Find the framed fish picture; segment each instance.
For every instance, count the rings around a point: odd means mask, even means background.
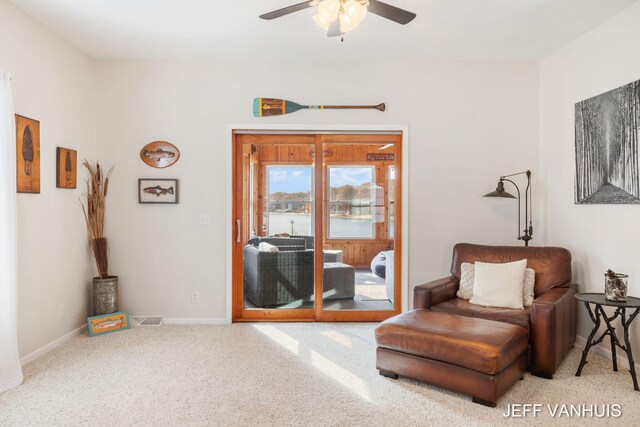
[[[16,115],[16,144],[17,178],[17,193],[40,193],[40,122],[20,115]]]
[[[66,189],[77,189],[77,151],[65,148],[57,147],[56,158],[56,187]]]
[[[178,187],[178,179],[143,179],[138,179],[138,200],[140,204],[178,204],[178,196],[179,192]]]
[[[177,162],[180,156],[180,153],[177,147],[170,143],[165,141],[154,141],[144,146],[140,152],[140,156],[143,162],[152,167],[157,168],[166,168]]]
[[[122,311],[113,313],[90,317],[87,318],[89,335],[92,337],[122,330],[130,329],[130,325],[129,316],[127,311]]]

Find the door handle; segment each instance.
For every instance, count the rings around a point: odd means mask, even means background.
[[[236,219],[237,232],[236,241],[238,243],[242,242],[241,241],[241,236],[240,227],[241,221],[240,219]]]

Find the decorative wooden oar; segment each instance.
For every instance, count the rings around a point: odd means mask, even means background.
[[[377,105],[361,106],[348,105],[343,106],[337,105],[301,105],[294,102],[280,99],[264,98],[254,98],[253,111],[255,117],[273,116],[289,114],[304,109],[375,109],[381,111],[385,111],[385,104],[381,103]]]

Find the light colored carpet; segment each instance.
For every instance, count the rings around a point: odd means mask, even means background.
[[[592,353],[581,378],[574,376],[581,352],[575,348],[552,381],[527,375],[502,398],[495,409],[473,404],[468,397],[406,379],[392,380],[379,376],[375,368],[374,324],[283,324],[263,323],[226,326],[163,326],[155,328],[139,328],[94,338],[78,337],[26,366],[24,385],[0,395],[0,426],[56,425],[63,426],[90,426],[238,425],[249,426],[277,425],[360,426],[441,426],[494,425],[508,423],[570,425],[636,425],[640,415],[640,393],[633,391],[628,371],[611,372],[609,360]],[[509,403],[571,404],[621,404],[623,413],[621,418],[596,419],[559,418],[551,420],[548,412],[524,419],[510,420],[502,416]]]

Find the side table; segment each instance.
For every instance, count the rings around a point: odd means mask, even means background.
[[[638,384],[631,347],[629,339],[629,326],[640,312],[640,298],[627,297],[625,302],[608,301],[603,293],[579,293],[574,296],[578,300],[584,302],[590,317],[594,324],[594,327],[586,341],[579,367],[575,375],[580,376],[583,368],[587,361],[587,356],[590,349],[604,340],[606,336],[610,336],[613,368],[614,371],[618,371],[617,362],[616,347],[622,349],[627,355],[630,367],[630,374],[631,374],[635,391],[640,391]],[[623,328],[624,344],[621,344],[611,323],[614,320],[619,317]],[[615,307],[614,315],[607,316],[602,306]],[[601,325],[603,319],[607,329],[595,340],[595,337]],[[634,309],[632,313],[627,317],[626,308]],[[593,303],[594,309],[590,308]]]

